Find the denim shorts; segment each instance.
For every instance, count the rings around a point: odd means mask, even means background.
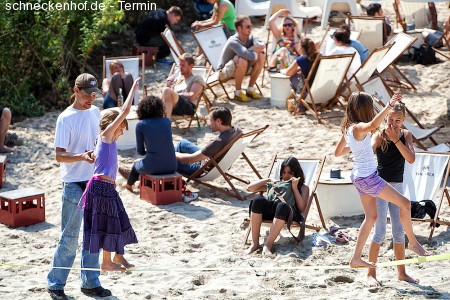
[[[378,195],[385,186],[387,182],[379,176],[377,172],[376,171],[370,175],[366,177],[354,177],[352,174],[351,179],[352,181],[359,194],[362,195],[366,194],[375,197],[379,196]]]

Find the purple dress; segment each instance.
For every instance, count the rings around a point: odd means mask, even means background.
[[[88,183],[82,198],[84,205],[83,249],[87,250],[91,253],[98,253],[101,249],[119,254],[124,254],[124,246],[133,243],[137,243],[137,239],[119,195],[115,188],[115,184],[109,181],[103,179],[98,175],[105,175],[115,179],[117,171],[117,149],[116,142],[109,144],[102,142],[99,135],[94,153],[96,157],[94,175]]]

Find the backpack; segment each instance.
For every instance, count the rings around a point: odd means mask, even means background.
[[[422,219],[427,215],[432,219],[434,219],[437,209],[435,203],[431,200],[424,200],[420,201],[412,201],[411,204],[411,217],[414,218]],[[439,227],[440,224],[436,224],[436,227]]]
[[[435,51],[430,44],[422,44],[419,48],[413,47],[414,51],[413,58],[413,60],[420,64],[425,65],[434,64],[438,62],[437,57],[436,59]]]

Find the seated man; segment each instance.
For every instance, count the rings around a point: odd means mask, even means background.
[[[177,81],[172,74],[167,80],[167,85],[163,90],[161,98],[163,100],[166,110],[167,117],[170,118],[172,114],[175,115],[194,115],[196,110],[197,104],[202,94],[203,90],[206,86],[206,84],[202,77],[198,75],[193,75],[194,59],[192,55],[187,53],[185,53],[179,57],[180,63],[179,67],[181,76],[179,75]],[[181,88],[179,91],[176,87]]]
[[[220,79],[223,80],[234,77],[236,86],[235,99],[244,102],[249,102],[250,98],[259,100],[262,96],[255,91],[254,86],[264,64],[265,54],[264,56],[265,45],[259,42],[251,33],[252,25],[249,17],[245,16],[238,16],[235,21],[235,25],[237,32],[229,38],[223,50],[219,61]],[[250,81],[245,94],[242,90],[242,83],[243,79],[246,74],[250,74]]]
[[[160,34],[165,30],[166,26],[171,26],[178,23],[182,17],[182,11],[179,7],[173,6],[166,11],[160,8],[152,11],[145,15],[143,20],[138,24],[136,30],[135,30],[137,42],[142,46],[154,47],[158,47],[157,60],[162,59],[170,54],[170,50]]]
[[[11,117],[12,116],[11,112],[9,108],[6,108],[0,107],[0,153],[7,153],[14,152],[17,150],[7,147],[5,144],[5,138],[10,125]]]
[[[350,33],[344,29],[337,29],[333,35],[333,38],[336,45],[331,51],[326,53],[327,56],[332,55],[350,54],[354,54],[354,57],[348,70],[346,76],[347,80],[350,80],[354,73],[358,70],[361,65],[361,60],[359,54],[355,48],[351,47]]]
[[[191,175],[201,167],[203,161],[215,155],[228,144],[237,136],[242,133],[241,129],[239,127],[231,125],[232,118],[231,111],[225,107],[212,107],[209,116],[209,121],[212,131],[221,133],[218,136],[202,148],[183,138],[175,148],[175,153],[177,160],[177,172],[187,175]],[[225,154],[217,159],[218,163],[222,159]]]
[[[356,40],[350,39],[350,46],[354,48],[358,51],[358,53],[360,56],[361,63],[362,63],[367,59],[370,54],[367,48],[358,40]],[[346,30],[350,34],[351,31],[350,30],[349,26],[345,24],[341,24],[343,25],[340,25],[340,29]]]
[[[384,14],[384,13],[381,7],[381,4],[377,3],[371,3],[367,8],[367,16],[384,17],[385,19],[385,32],[383,32],[383,44],[385,44],[387,40],[387,37],[391,35],[392,29],[389,20]]]

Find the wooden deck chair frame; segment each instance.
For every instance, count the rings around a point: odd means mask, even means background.
[[[445,57],[448,59],[450,59],[450,52],[449,54],[450,48],[450,30],[446,30],[445,27],[442,36],[433,44],[433,48],[436,52]],[[447,47],[447,51],[443,52],[441,48],[436,48],[436,47],[442,40],[443,47]],[[450,23],[450,15],[449,18],[448,22]]]
[[[328,107],[338,103],[344,108],[346,107],[340,102],[339,97],[346,89],[351,92],[348,80],[346,79],[346,75],[351,63],[354,58],[354,54],[347,54],[343,55],[324,56],[320,55],[317,56],[305,81],[294,111],[298,112],[300,104],[304,105],[306,109],[312,113],[320,124],[322,119],[341,117],[344,115],[332,115],[326,116],[320,115],[319,111],[323,106]],[[321,61],[334,60],[335,59],[347,59],[348,61],[347,66],[341,64],[339,67],[335,67],[335,70],[326,69],[326,65],[322,71]],[[337,79],[338,84],[334,86],[330,86],[330,82],[320,79],[320,72],[324,72],[331,75],[332,70],[339,73],[331,77]],[[314,93],[319,90],[328,92],[327,101],[319,101]],[[316,71],[314,81],[310,85],[314,71]],[[312,103],[308,104],[308,99]]]
[[[141,65],[141,79],[142,83],[141,86],[143,94],[143,97],[147,97],[147,87],[145,83],[145,53],[140,54],[142,55],[132,56],[110,57],[103,56],[103,64],[102,68],[103,74],[103,79],[107,78],[109,71],[109,67],[107,71],[107,61],[130,59],[135,58],[139,59],[139,61]],[[136,106],[139,102],[139,95],[137,91],[133,103]],[[134,80],[138,77],[133,76],[133,80]],[[126,67],[125,71],[129,72]],[[124,101],[126,100],[125,98]]]
[[[430,223],[430,234],[428,238],[429,242],[431,242],[437,224],[450,226],[450,222],[439,219],[439,214],[441,210],[445,195],[450,208],[450,195],[447,187],[446,186],[449,176],[450,170],[450,153],[430,152],[416,152],[416,160],[415,164],[418,163],[417,156],[427,155],[440,157],[447,160],[447,164],[442,166],[444,167],[443,173],[437,180],[439,181],[435,183],[435,189],[432,189],[431,194],[424,197],[427,199],[414,199],[415,197],[407,194],[413,200],[421,201],[422,200],[430,200],[434,201],[436,199],[439,201],[436,206],[437,210],[434,219],[422,219],[412,218],[412,221],[419,222],[426,222]],[[410,182],[407,180],[408,176],[413,177],[409,180],[412,180],[415,186],[420,185],[423,189],[423,185],[428,182],[414,182],[415,177],[423,178],[422,176],[430,177],[427,173],[433,172],[433,178],[436,174],[432,171],[433,165],[428,161],[427,160],[423,166],[415,166],[405,165],[405,179],[404,181],[406,194],[408,192],[408,186]]]
[[[349,25],[353,23],[355,30],[362,32],[359,40],[370,52],[375,49],[383,46],[386,39],[387,41],[385,17],[353,16],[349,15],[348,18]],[[381,28],[381,39],[375,40],[379,34],[376,30],[378,26]]]
[[[401,14],[400,10],[402,5],[401,0],[394,0],[393,3],[394,10],[396,15],[396,19],[397,23],[401,25],[404,32],[408,31],[407,30],[405,21],[407,18],[406,16]],[[428,7],[430,14],[431,19],[430,22],[431,26],[431,29],[437,30],[437,13],[436,8],[434,2],[428,2]]]
[[[230,78],[223,80],[221,80],[217,71],[218,61],[213,60],[210,55],[210,51],[205,51],[205,50],[201,43],[201,39],[197,36],[199,35],[212,30],[216,30],[219,35],[224,35],[220,37],[222,41],[222,43],[218,45],[213,39],[211,42],[211,47],[216,48],[214,52],[221,53],[226,44],[227,38],[223,30],[223,25],[219,25],[199,30],[192,33],[200,49],[204,54],[209,65],[210,65],[210,69],[209,73],[207,77],[207,83],[208,87],[212,92],[212,88],[217,85],[220,85],[225,94],[230,101],[231,99],[224,85],[224,83],[234,78]],[[255,85],[262,96],[262,91],[257,83]],[[213,92],[216,98],[218,96]]]
[[[183,176],[187,178],[187,182],[192,181],[210,188],[214,190],[236,198],[240,200],[244,200],[244,198],[231,181],[232,178],[248,185],[249,181],[228,173],[229,170],[240,155],[244,158],[247,163],[259,179],[263,179],[260,174],[244,152],[247,144],[242,144],[245,138],[248,145],[270,125],[266,125],[266,126],[246,133],[242,133],[236,137],[226,146],[212,157],[207,160],[199,169],[190,176],[182,174]],[[223,178],[231,189],[231,191],[217,186],[208,182],[220,177]],[[225,156],[218,163],[217,159],[225,153]],[[235,148],[241,147],[243,147],[242,151],[236,152]],[[212,167],[207,173],[203,175],[206,169]],[[238,144],[240,141],[241,145]]]
[[[322,158],[300,158],[298,159],[300,163],[305,162],[317,162],[317,166],[312,178],[309,186],[310,190],[310,195],[307,201],[307,204],[305,210],[302,214],[303,218],[306,224],[307,218],[313,201],[315,202],[318,212],[321,221],[322,227],[316,225],[311,225],[305,224],[305,228],[313,230],[317,232],[323,227],[323,228],[327,229],[326,224],[321,211],[319,200],[317,194],[317,189],[319,181],[320,175],[321,175],[326,158],[326,155]],[[276,171],[276,164],[283,159],[275,154],[268,172],[267,178],[271,178],[272,171]],[[248,240],[251,230],[251,226],[250,219],[246,218],[243,222],[249,223],[244,239],[244,244],[246,244]],[[263,220],[263,225],[271,225],[273,221],[271,220]],[[300,224],[296,222],[292,222],[292,227],[300,227]]]
[[[338,28],[333,28],[329,26],[327,26],[326,30],[322,37],[320,41],[320,47],[318,50],[319,54],[326,55],[327,46],[328,42],[334,42],[331,37]],[[358,40],[362,32],[358,31],[351,30],[350,35],[350,39],[354,40]]]
[[[432,136],[432,135],[442,127],[434,127],[430,129],[426,129],[420,122],[414,114],[406,107],[406,112],[408,117],[412,119],[418,126],[412,125],[408,120],[404,120],[403,127],[407,129],[412,133],[414,141],[419,148],[423,150],[427,151],[427,149],[422,143],[423,140],[429,139],[435,146],[439,146],[438,144]],[[386,106],[393,94],[393,92],[387,84],[379,77],[374,77],[365,83],[359,86],[360,89],[372,95],[375,99],[380,107]]]
[[[395,63],[403,54],[406,51],[413,45],[417,38],[408,35],[404,33],[400,32],[387,42],[386,45],[393,45],[390,49],[379,63],[377,67],[377,72],[381,74],[386,71],[390,74],[392,78],[383,77],[383,80],[389,84],[389,86],[400,88],[417,90],[415,86],[412,83],[406,76],[395,64]],[[398,42],[403,40],[403,44]]]

